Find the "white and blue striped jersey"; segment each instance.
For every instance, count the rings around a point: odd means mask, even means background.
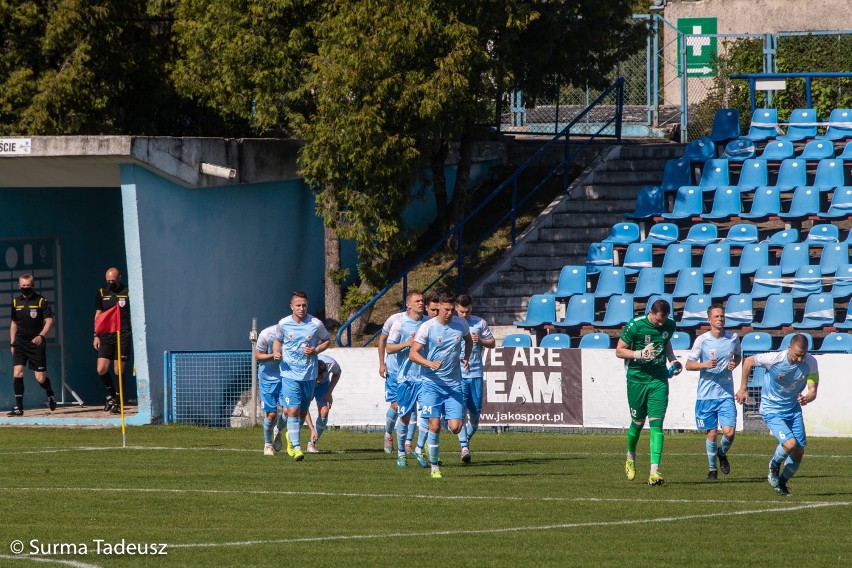
[[[281,378],[297,381],[315,381],[317,376],[317,363],[318,359],[316,355],[309,356],[305,354],[303,350],[306,345],[316,346],[329,339],[329,335],[323,323],[318,319],[308,314],[302,322],[294,321],[292,315],[284,318],[279,322],[278,327],[277,339],[282,342],[282,355],[280,365]]]
[[[469,365],[469,371],[463,365],[461,368],[463,378],[482,378],[484,374],[482,359],[483,346],[479,343],[473,343],[470,355],[467,357]],[[466,320],[471,334],[476,333],[482,339],[490,339],[494,337],[486,321],[482,318],[471,314]],[[465,359],[465,354],[462,352],[461,359]]]
[[[457,316],[453,316],[447,325],[441,324],[437,318],[430,319],[419,328],[415,336],[415,341],[426,348],[420,350],[420,355],[430,361],[442,360],[443,364],[437,371],[421,365],[420,375],[423,381],[427,380],[452,386],[459,386],[462,380],[460,359],[461,353],[464,348],[464,338],[469,336],[469,326],[465,320]]]
[[[403,343],[416,336],[418,329],[428,320],[424,317],[418,320],[413,320],[406,315],[405,317],[396,319],[391,328],[388,338],[388,344],[395,344]],[[416,364],[409,360],[410,347],[407,347],[392,355],[397,358],[397,382],[401,383],[409,381],[416,382],[420,382],[420,365]]]
[[[325,375],[324,379],[320,384],[324,384],[331,381],[331,375],[340,375],[342,372],[338,362],[333,358],[327,355],[323,354],[319,354],[318,358],[326,364],[327,371]]]
[[[267,354],[272,354],[273,350],[273,342],[277,334],[278,326],[274,325],[263,329],[258,335],[255,348],[258,353]],[[280,379],[278,362],[271,360],[258,361],[258,378],[262,380],[270,380],[274,381]]]
[[[706,362],[716,357],[717,363],[713,369],[701,369],[697,389],[697,400],[714,400],[734,397],[734,391],[733,372],[727,369],[729,362],[734,359],[741,357],[742,352],[737,334],[726,330],[721,338],[716,338],[708,331],[697,337],[694,342],[687,360],[695,362]]]
[[[382,333],[389,337],[387,343],[395,343],[398,341],[391,341],[389,336],[393,323],[407,316],[404,310],[403,312],[394,313],[388,318],[382,328],[381,334]],[[395,377],[398,375],[398,361],[394,354],[388,354],[386,351],[385,360],[385,364],[388,376]]]
[[[804,389],[808,382],[818,383],[819,379],[817,361],[810,353],[806,354],[802,362],[795,364],[789,363],[788,352],[786,349],[782,351],[763,353],[754,356],[755,365],[766,368],[761,391],[760,413],[781,414],[799,411],[798,396]]]

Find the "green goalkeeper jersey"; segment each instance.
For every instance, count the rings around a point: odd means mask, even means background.
[[[628,381],[643,382],[649,382],[653,380],[668,380],[668,374],[666,356],[666,347],[675,329],[675,323],[673,319],[667,319],[661,327],[656,327],[648,319],[646,315],[632,319],[626,326],[621,335],[621,340],[634,351],[641,350],[648,344],[653,344],[656,356],[651,361],[645,362],[639,359],[632,359],[626,360],[627,374]]]

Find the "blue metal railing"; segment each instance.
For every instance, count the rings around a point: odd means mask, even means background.
[[[805,82],[805,92],[807,108],[812,108],[812,99],[811,92],[813,79],[828,78],[852,78],[852,72],[797,72],[793,73],[764,73],[734,74],[730,75],[730,79],[747,79],[749,82],[751,101],[751,107],[752,113],[756,108],[756,82],[759,80],[764,80],[794,78],[804,78]]]
[[[619,78],[580,113],[484,199],[458,223],[379,292],[363,307],[342,324],[336,335],[338,346],[351,347],[351,326],[381,298],[400,282],[402,283],[402,305],[407,294],[409,274],[439,248],[455,239],[456,247],[456,260],[421,291],[425,293],[439,282],[453,270],[457,269],[457,291],[463,291],[463,261],[469,256],[506,221],[511,221],[511,245],[514,246],[516,239],[516,225],[518,209],[532,197],[555,175],[561,170],[563,174],[563,192],[567,192],[570,181],[569,166],[572,160],[598,136],[610,136],[603,131],[612,126],[617,143],[621,142],[624,78]],[[464,227],[481,212],[484,207],[502,195],[511,190],[511,208],[488,229],[482,232],[483,238],[465,248],[464,238]],[[564,137],[564,158],[552,169],[525,195],[518,199],[518,177],[533,166],[548,150],[556,145]],[[585,141],[572,150],[570,135],[571,128],[585,117],[605,99],[612,95],[616,98],[612,118],[603,122],[597,131],[586,135]],[[378,331],[365,342],[365,347],[377,336]]]

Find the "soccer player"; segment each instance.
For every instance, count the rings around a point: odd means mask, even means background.
[[[271,456],[282,450],[281,431],[284,427],[283,419],[278,415],[278,409],[282,383],[278,364],[274,359],[273,347],[278,328],[276,324],[262,330],[258,335],[255,347],[258,364],[258,382],[261,398],[262,406],[265,416],[263,421],[264,455]]]
[[[312,436],[307,449],[308,453],[318,453],[316,446],[320,437],[326,428],[329,414],[333,401],[332,394],[342,374],[341,368],[336,360],[327,355],[319,355],[318,370],[314,395],[318,411],[315,427],[311,427]],[[310,420],[309,413],[305,419]]]
[[[468,360],[469,368],[462,368],[465,397],[465,403],[468,414],[468,419],[458,434],[461,450],[461,459],[463,463],[469,463],[471,459],[469,447],[469,442],[473,435],[478,429],[483,397],[483,377],[482,352],[483,348],[494,348],[496,341],[485,320],[477,316],[471,314],[473,301],[469,295],[463,294],[456,299],[455,310],[457,316],[467,321],[470,331],[472,346],[471,352],[462,354],[462,358]]]
[[[804,449],[807,443],[801,407],[816,400],[819,380],[817,360],[808,352],[807,338],[800,334],[792,336],[787,351],[770,352],[747,357],[743,362],[740,388],[736,394],[736,401],[744,405],[748,400],[747,385],[749,374],[756,365],[765,369],[759,411],[767,426],[779,443],[769,464],[768,483],[782,496],[791,495],[786,483],[795,475],[804,456]]]
[[[423,315],[423,295],[418,291],[410,291],[407,296],[405,317],[396,319],[392,326],[388,337],[387,352],[397,358],[397,407],[399,414],[399,419],[397,423],[397,444],[398,450],[397,467],[402,468],[407,467],[406,455],[411,449],[411,444],[409,436],[412,414],[416,414],[416,408],[420,390],[420,377],[419,366],[412,363],[409,359],[410,348],[414,341],[415,334],[425,319]]]
[[[706,432],[705,446],[709,465],[709,470],[706,480],[713,481],[717,479],[717,458],[723,474],[730,473],[730,466],[727,454],[734,440],[737,414],[734,396],[733,371],[743,358],[738,335],[725,329],[725,316],[722,304],[713,303],[707,312],[711,329],[696,338],[685,365],[686,370],[700,372],[697,388],[695,411],[696,427]],[[722,430],[721,443],[717,444],[718,428]]]
[[[421,414],[415,424],[409,423],[408,439],[413,438],[413,431],[416,426],[418,433],[418,437],[414,453],[420,466],[425,468],[430,466],[428,453],[424,451],[428,436],[429,430],[429,420]],[[426,320],[436,317],[438,313],[440,304],[437,293],[432,292],[424,297],[424,315]]]
[[[389,333],[394,322],[405,315],[405,311],[392,314],[385,322],[378,339],[379,375],[385,380],[385,400],[389,405],[386,415],[386,425],[384,433],[384,453],[391,453],[393,448],[393,435],[398,417],[398,406],[396,401],[397,381],[397,359],[387,354],[386,350]]]
[[[665,480],[658,470],[663,448],[664,435],[662,427],[668,403],[668,377],[681,373],[682,369],[673,352],[670,342],[671,335],[675,330],[675,321],[669,318],[671,306],[663,299],[654,302],[648,314],[631,320],[625,327],[617,344],[616,357],[626,360],[627,376],[627,395],[631,418],[631,422],[627,436],[627,457],[625,468],[628,481],[635,479],[635,459],[636,449],[646,417],[650,427],[650,468],[649,485],[662,485]],[[666,360],[674,364],[667,369]]]
[[[448,427],[455,435],[462,429],[464,414],[464,397],[461,366],[468,367],[468,361],[462,358],[462,353],[471,353],[472,342],[468,325],[465,320],[454,315],[455,296],[451,293],[445,292],[439,295],[438,315],[421,325],[416,334],[409,353],[410,360],[422,366],[421,371],[422,382],[420,400],[421,414],[429,420],[428,444],[432,478],[442,478],[439,463],[439,439],[442,411],[448,422]]]
[[[318,355],[330,346],[330,337],[324,325],[321,321],[307,313],[308,301],[307,294],[302,291],[293,291],[290,306],[293,315],[283,318],[278,325],[278,329],[273,346],[273,357],[280,362],[280,372],[282,379],[281,401],[286,415],[288,454],[298,462],[304,458],[300,442],[300,432],[314,392],[318,373]]]

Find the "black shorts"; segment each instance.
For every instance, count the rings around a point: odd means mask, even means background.
[[[16,337],[14,346],[13,361],[13,366],[21,366],[27,363],[30,369],[37,372],[41,372],[46,371],[46,347],[44,339],[40,345],[33,344],[31,339]]]
[[[113,333],[111,334],[99,334],[100,344],[98,351],[98,358],[103,358],[111,360],[116,360],[118,355],[117,342],[117,334]],[[129,358],[131,346],[131,331],[123,332],[121,334],[121,361],[126,362]]]

